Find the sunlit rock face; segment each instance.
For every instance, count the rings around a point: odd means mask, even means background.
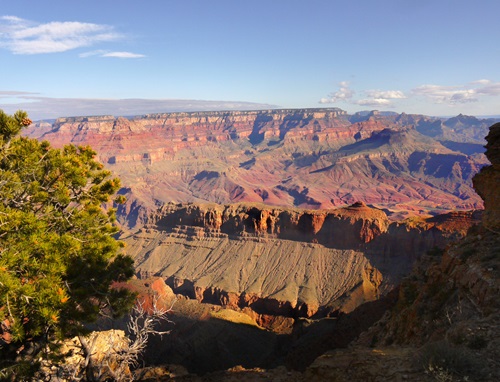
[[[110,116],[63,118],[56,120],[49,132],[46,123],[30,127],[25,133],[48,140],[57,146],[69,143],[92,146],[109,169],[120,176],[129,205],[120,212],[126,215],[122,223],[132,226],[140,222],[145,212],[140,208],[154,209],[159,204],[171,202],[213,202],[218,203],[257,202],[269,205],[318,209],[350,205],[358,201],[385,209],[391,220],[421,214],[482,208],[482,201],[472,188],[472,178],[488,161],[484,155],[483,138],[487,132],[486,121],[462,115],[448,120],[419,115],[372,113],[361,113],[350,116],[338,108],[325,109],[310,109],[176,113],[155,114],[127,118]]]

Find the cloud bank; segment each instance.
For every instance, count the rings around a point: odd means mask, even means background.
[[[488,79],[481,79],[469,83],[465,85],[451,86],[447,86],[432,84],[424,84],[410,90],[407,96],[402,90],[366,90],[361,93],[363,97],[359,98],[355,97],[356,92],[349,87],[349,83],[345,82],[339,82],[339,90],[330,94],[327,98],[320,99],[319,103],[322,104],[343,102],[354,105],[364,106],[392,108],[396,106],[397,101],[402,99],[418,97],[436,104],[445,104],[452,106],[459,104],[478,102],[482,96],[488,96],[492,97],[500,95],[500,82],[494,82]]]
[[[0,91],[0,109],[11,114],[20,109],[27,111],[32,120],[54,119],[60,117],[101,115],[129,116],[153,113],[188,111],[242,110],[274,109],[279,106],[266,104],[246,102],[191,100],[167,99],[89,99],[67,98],[53,98],[30,95],[22,95],[10,94],[10,96],[17,96],[19,103],[1,104],[1,96],[4,92]]]
[[[473,89],[461,89],[456,86],[444,86],[428,84],[429,85],[422,85],[412,90],[413,95],[421,96],[425,97],[436,103],[446,103],[450,104],[474,102],[478,102],[477,92]]]
[[[349,88],[349,82],[345,81],[339,83],[339,90],[335,92],[330,93],[328,97],[326,98],[322,98],[320,101],[321,104],[335,103],[343,101],[345,101],[349,102],[353,97],[355,93],[352,89]]]
[[[8,98],[22,96],[28,96],[37,94],[39,93],[20,91],[1,91],[0,89],[0,98]]]
[[[2,16],[0,19],[0,48],[4,48],[17,55],[29,55],[53,53],[58,53],[80,48],[88,47],[105,42],[112,42],[123,39],[125,37],[116,31],[114,27],[107,25],[73,21],[67,22],[60,22],[38,23],[20,18],[16,16]],[[108,57],[132,58],[143,57],[142,55],[126,52],[115,52],[116,55]]]
[[[146,57],[145,55],[128,52],[121,51],[117,52],[113,52],[104,50],[93,50],[95,51],[90,51],[82,53],[80,53],[78,57],[85,58],[93,56],[105,57],[120,58],[128,59],[129,58],[141,58]]]
[[[357,99],[354,98],[356,92],[350,88],[350,85],[347,81],[339,82],[339,90],[330,94],[328,97],[320,99],[319,104],[328,104],[340,102],[345,102],[351,104],[363,106],[372,106],[377,107],[381,106],[388,107],[393,107],[392,99],[402,99],[407,98],[403,92],[398,90],[389,90],[385,91],[379,90],[365,90],[362,94],[365,98]]]
[[[445,103],[451,105],[478,102],[482,96],[488,96],[492,97],[500,95],[500,82],[496,82],[486,79],[481,79],[462,86],[443,86],[431,84],[423,85],[411,90],[415,96],[423,96],[437,103]]]

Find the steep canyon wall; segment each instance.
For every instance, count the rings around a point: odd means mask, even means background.
[[[357,202],[351,206],[335,210],[295,210],[258,205],[184,205],[166,204],[148,217],[146,225],[137,231],[124,234],[122,238],[127,243],[127,251],[134,256],[139,277],[161,276],[177,292],[204,302],[219,304],[236,309],[250,308],[259,314],[298,317],[322,316],[351,311],[364,302],[374,300],[391,290],[410,270],[414,260],[434,247],[444,247],[449,241],[464,235],[468,228],[478,223],[478,213],[460,212],[432,218],[413,219],[402,223],[391,223],[384,212]]]

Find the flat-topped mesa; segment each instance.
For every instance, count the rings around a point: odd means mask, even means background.
[[[56,118],[55,125],[57,125],[65,123],[86,122],[108,122],[115,119],[116,118],[112,115],[105,115],[101,116],[86,116],[66,117],[62,117],[57,119]]]
[[[111,115],[107,115],[105,116],[91,116],[69,117],[59,118],[54,122],[52,130],[46,133],[50,137],[54,133],[75,133],[84,130],[107,130],[106,127],[107,126],[114,123],[115,117]],[[61,139],[68,139],[70,136],[65,136]],[[70,143],[69,141],[64,143]]]
[[[253,111],[219,111],[185,112],[150,114],[128,118],[107,116],[59,118],[55,123],[52,130],[43,135],[43,139],[49,140],[56,147],[68,143],[90,145],[96,150],[101,161],[112,163],[135,161],[139,162],[146,158],[150,161],[169,160],[177,151],[190,148],[241,139],[248,139],[254,145],[266,140],[300,139],[321,141],[327,139],[352,139],[355,134],[363,130],[363,136],[368,136],[372,130],[380,130],[385,126],[356,124],[351,127],[346,117],[346,112],[337,108],[322,108],[320,109],[276,109]]]
[[[209,111],[187,112],[155,113],[136,116],[131,119],[162,119],[176,118],[180,120],[184,118],[204,118],[228,116],[241,117],[249,116],[249,117],[261,115],[273,115],[277,116],[277,120],[281,116],[292,115],[301,116],[304,118],[310,117],[317,118],[335,118],[341,116],[346,116],[347,112],[339,108],[305,108],[301,109],[272,109],[264,110],[242,111]]]
[[[53,125],[53,132],[62,133],[66,132],[75,134],[72,139],[79,138],[83,141],[90,138],[85,135],[89,130],[97,133],[104,134],[121,132],[139,131],[143,129],[137,129],[130,128],[137,125],[137,124],[124,117],[104,116],[97,116],[93,117],[77,117],[61,118],[57,119]],[[48,135],[50,137],[50,131]]]
[[[240,122],[253,123],[265,116],[266,120],[273,121],[293,120],[332,119],[347,115],[347,112],[337,108],[328,108],[314,109],[311,108],[307,109],[276,109],[249,111],[210,111],[188,112],[178,112],[147,114],[128,118],[120,117],[115,117],[111,115],[99,116],[87,116],[58,118],[54,124],[54,130],[60,130],[63,125],[67,125],[67,129],[80,130],[87,124],[92,128],[101,127],[103,132],[111,131],[102,124],[111,124],[116,125],[116,121],[121,120],[122,124],[127,120],[131,124],[139,124],[150,128],[155,127],[161,127],[170,130],[169,127],[196,125],[200,128],[200,124],[210,124],[224,122]]]

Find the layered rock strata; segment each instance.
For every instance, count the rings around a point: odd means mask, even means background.
[[[347,114],[336,107],[331,109],[304,109],[294,110],[280,109],[276,110],[229,112],[192,112],[153,114],[134,117],[129,119],[122,117],[115,118],[111,116],[60,118],[54,123],[53,130],[42,137],[57,146],[70,142],[76,144],[88,144],[98,151],[100,161],[112,163],[136,161],[150,163],[160,160],[170,159],[180,150],[201,146],[215,146],[217,143],[247,138],[251,143],[258,143],[265,139],[283,139],[286,135],[291,139],[303,137],[311,139],[315,136],[326,138],[332,133],[335,139],[348,138],[362,130],[366,130],[365,134],[369,134],[373,128],[381,130],[381,124],[377,124],[371,129],[364,129],[360,126],[356,128],[347,128],[351,125],[343,118],[338,118]],[[337,127],[345,127],[336,131]]]
[[[462,116],[448,120],[417,115],[373,113],[350,116],[340,109],[324,109],[269,110],[230,112],[167,113],[126,118],[109,116],[66,118],[58,119],[48,132],[45,125],[27,130],[28,134],[48,140],[57,146],[69,143],[92,146],[98,152],[98,158],[120,177],[127,190],[122,190],[129,200],[128,214],[122,217],[122,223],[130,227],[141,223],[140,208],[154,209],[158,204],[173,202],[213,202],[217,203],[256,202],[281,206],[320,209],[349,205],[359,200],[385,208],[393,221],[411,215],[425,214],[430,211],[434,214],[456,209],[464,210],[482,208],[482,202],[472,188],[471,178],[486,162],[478,135],[484,128],[484,121]]]
[[[452,380],[498,381],[500,377],[500,230],[500,215],[497,189],[500,184],[498,169],[500,154],[500,123],[490,127],[486,154],[492,165],[484,168],[474,178],[474,186],[484,199],[485,207],[481,224],[470,229],[467,235],[461,240],[451,244],[443,251],[433,251],[420,260],[411,274],[403,280],[395,307],[346,350],[333,350],[318,358],[307,371],[305,375],[342,380],[342,376],[349,372],[349,365],[356,364],[357,368],[349,373],[353,379],[367,379],[379,377],[385,380],[399,380],[404,374],[408,380]],[[397,373],[387,372],[394,367]]]
[[[165,205],[147,219],[149,224],[135,232],[124,233],[122,239],[127,243],[127,251],[135,258],[137,272],[141,277],[162,276],[176,293],[180,293],[203,302],[218,304],[238,310],[248,307],[258,315],[257,320],[269,321],[269,316],[304,317],[332,315],[351,311],[364,302],[375,300],[388,291],[409,271],[414,260],[433,247],[442,247],[451,239],[463,236],[468,228],[477,222],[477,215],[471,212],[455,213],[439,217],[414,219],[403,223],[390,223],[385,213],[360,203],[348,207],[329,211],[293,210],[257,205]]]
[[[242,381],[263,378],[278,379],[283,378],[295,381],[351,381],[355,380],[384,381],[457,381],[461,380],[494,382],[500,380],[500,313],[500,234],[497,230],[500,220],[496,190],[500,183],[496,169],[500,155],[500,125],[493,125],[488,136],[487,155],[493,165],[484,169],[474,179],[474,185],[485,201],[485,208],[482,224],[471,228],[462,240],[450,244],[443,250],[435,250],[422,257],[411,274],[401,284],[395,306],[378,322],[345,349],[338,348],[333,341],[345,332],[316,333],[308,347],[300,352],[302,346],[295,344],[291,354],[299,355],[290,361],[296,362],[311,355],[318,347],[329,346],[331,350],[318,357],[303,373],[292,372],[279,368],[270,370],[238,368],[238,379]],[[237,371],[233,369],[204,377],[194,377],[190,380],[209,380],[215,376],[221,381],[234,379]],[[452,222],[447,229],[457,228],[463,217],[448,215]],[[373,312],[366,303],[360,308],[366,308],[364,317],[373,316]],[[355,320],[350,327],[359,324]],[[433,219],[443,222],[442,217]]]

